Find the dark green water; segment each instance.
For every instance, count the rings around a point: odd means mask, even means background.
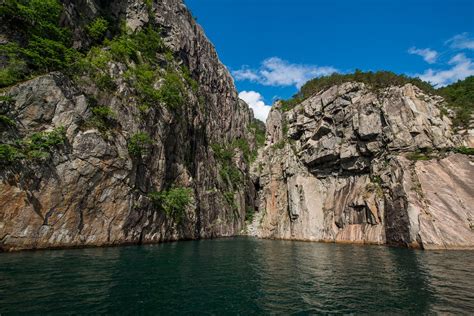
[[[158,245],[114,248],[7,253],[0,254],[0,314],[17,313],[74,313],[167,314],[188,313],[225,314],[282,314],[295,313],[308,314],[334,312],[341,313],[378,313],[382,312],[420,314],[445,313],[474,313],[474,252],[462,251],[418,251],[371,246],[358,246],[236,238],[215,240],[171,243]]]

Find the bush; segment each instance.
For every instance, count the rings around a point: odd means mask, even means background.
[[[22,60],[15,58],[9,58],[9,62],[4,68],[0,69],[0,87],[4,87],[12,85],[22,80],[26,76],[27,72],[27,67],[26,63]]]
[[[138,44],[132,40],[130,36],[125,34],[117,37],[110,41],[105,41],[105,45],[110,47],[110,51],[112,55],[115,60],[125,62],[129,59],[137,60]]]
[[[12,29],[19,30],[20,34],[17,42],[10,43],[6,45],[1,45],[0,52],[0,58],[4,60],[6,64],[0,72],[0,86],[8,86],[27,78],[30,73],[50,71],[60,69],[67,67],[77,59],[79,54],[72,46],[70,39],[70,30],[59,26],[59,18],[62,11],[62,6],[58,0],[4,0],[0,6],[0,14],[2,17],[2,22],[8,27]]]
[[[84,58],[81,58],[75,65],[76,73],[83,74],[87,74],[95,83],[99,89],[111,91],[115,89],[116,85],[112,78],[110,77],[109,72],[108,63],[112,61],[113,57],[110,51],[104,49],[99,47],[93,47]]]
[[[136,157],[140,156],[145,153],[148,148],[152,143],[152,140],[148,134],[144,132],[139,132],[135,134],[134,134],[129,141],[128,146],[128,150],[131,155]]]
[[[0,144],[0,165],[10,165],[22,158],[21,152],[16,148],[8,144]]]
[[[280,150],[284,148],[286,143],[285,139],[283,139],[278,142],[274,144],[273,144],[272,148],[275,149]]]
[[[108,21],[101,17],[98,17],[86,27],[87,32],[90,37],[96,42],[99,42],[103,40],[106,33],[108,29],[109,25]]]
[[[192,189],[183,187],[176,187],[165,191],[159,192],[153,192],[148,195],[154,205],[159,208],[165,213],[168,218],[172,218],[175,222],[180,223],[184,216],[185,215],[186,207],[192,203],[192,197],[193,193]]]
[[[7,164],[11,164],[25,158],[32,160],[43,160],[48,159],[53,151],[66,142],[66,130],[62,127],[60,127],[48,132],[37,132],[22,140],[17,140],[17,145],[13,146],[9,144],[0,144],[0,163],[5,165]]]
[[[148,26],[143,30],[131,36],[136,43],[138,48],[142,54],[148,61],[152,63],[155,61],[157,53],[161,53],[166,51],[159,29],[158,31],[152,28],[152,26]]]
[[[240,170],[233,164],[224,162],[221,167],[219,171],[219,173],[222,179],[232,186],[241,184],[242,180],[242,176]]]
[[[16,122],[9,117],[5,115],[0,115],[0,126],[3,125],[7,127],[14,127],[16,126]]]
[[[156,80],[156,75],[154,70],[148,64],[144,64],[138,66],[132,70],[130,70],[128,75],[129,75],[131,79],[130,73],[132,75],[134,80],[132,84],[136,89],[141,100],[141,103],[149,107],[154,105],[160,101],[160,91],[154,88],[154,84]]]
[[[220,163],[220,167],[219,174],[222,179],[231,186],[238,185],[242,182],[242,176],[240,171],[234,164],[232,160],[234,153],[234,148],[231,144],[230,149],[225,146],[218,144],[212,144],[211,147],[213,150],[215,157]]]
[[[154,30],[150,25],[144,29],[131,35],[127,34],[123,34],[114,38],[113,40],[105,41],[105,45],[110,47],[110,50],[114,58],[119,61],[125,62],[130,59],[138,63],[143,63],[144,61],[150,64],[153,64],[157,53],[164,52],[165,48],[159,31]],[[147,60],[140,60],[140,56],[145,59]]]
[[[252,158],[252,153],[250,149],[250,147],[246,139],[240,138],[239,139],[235,139],[231,144],[230,146],[232,149],[237,148],[238,148],[242,151],[244,158],[244,160],[248,163]]]
[[[462,146],[462,147],[455,148],[454,151],[455,152],[462,154],[469,155],[474,155],[474,148]]]
[[[223,161],[231,161],[234,155],[233,151],[232,151],[221,145],[216,143],[217,144],[212,144],[211,147],[213,151],[216,158],[217,159],[222,162]]]
[[[453,120],[453,124],[455,128],[468,128],[471,120],[474,113],[474,76],[471,76],[452,84],[442,88],[438,89],[438,93],[446,99],[449,108],[453,109],[455,112],[455,116]]]
[[[162,86],[159,91],[159,100],[165,104],[172,109],[176,109],[180,107],[184,102],[185,89],[180,77],[176,74],[172,72],[168,72],[164,78],[164,82]]]
[[[95,106],[91,109],[93,116],[84,123],[86,127],[96,128],[102,133],[106,132],[113,127],[114,123],[115,114],[109,107],[105,106]]]
[[[66,132],[63,127],[59,127],[49,132],[40,132],[32,134],[25,142],[26,148],[26,153],[29,158],[36,159],[44,159],[49,158],[51,151],[66,142]]]

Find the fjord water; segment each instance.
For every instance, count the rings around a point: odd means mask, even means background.
[[[74,313],[166,314],[187,313],[232,314],[345,313],[378,313],[382,312],[424,314],[437,313],[474,313],[474,251],[421,251],[383,247],[266,240],[247,238],[226,239],[180,242],[146,246],[7,253],[0,253],[0,314],[7,313]]]

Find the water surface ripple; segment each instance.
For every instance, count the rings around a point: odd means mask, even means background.
[[[12,313],[57,314],[71,313],[170,314],[194,313],[205,314],[247,314],[386,313],[420,314],[447,313],[474,314],[474,251],[420,251],[372,246],[345,245],[235,238],[227,239],[181,242],[147,246],[9,253],[0,253],[0,314]]]

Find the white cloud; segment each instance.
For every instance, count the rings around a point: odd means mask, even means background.
[[[471,58],[466,57],[465,54],[460,53],[454,56],[448,63],[452,67],[444,70],[436,70],[430,69],[426,70],[423,74],[418,74],[418,77],[423,80],[427,81],[438,87],[447,85],[458,80],[461,80],[469,76],[474,75],[474,64]]]
[[[415,47],[411,47],[408,51],[409,54],[413,54],[421,56],[426,62],[431,64],[436,62],[436,61],[438,57],[438,52],[434,50],[432,50],[428,48],[422,49],[418,49]]]
[[[256,81],[260,78],[259,77],[254,71],[247,68],[243,68],[239,70],[233,72],[233,74],[236,80],[243,81],[243,80]]]
[[[299,88],[307,81],[315,77],[326,75],[330,75],[338,70],[329,66],[322,66],[298,64],[293,64],[281,59],[277,57],[272,57],[263,61],[261,67],[258,69],[249,69],[248,67],[244,67],[238,70],[232,72],[236,80],[247,80],[270,86],[291,86],[293,85]]]
[[[469,34],[466,32],[464,32],[453,37],[445,42],[445,45],[450,45],[451,48],[460,49],[467,49],[474,50],[474,40],[473,38],[469,38]]]
[[[267,105],[264,103],[262,95],[260,93],[253,91],[243,91],[239,93],[239,98],[245,101],[253,110],[255,117],[260,120],[264,122],[265,122],[270,111],[271,107],[271,106]]]

